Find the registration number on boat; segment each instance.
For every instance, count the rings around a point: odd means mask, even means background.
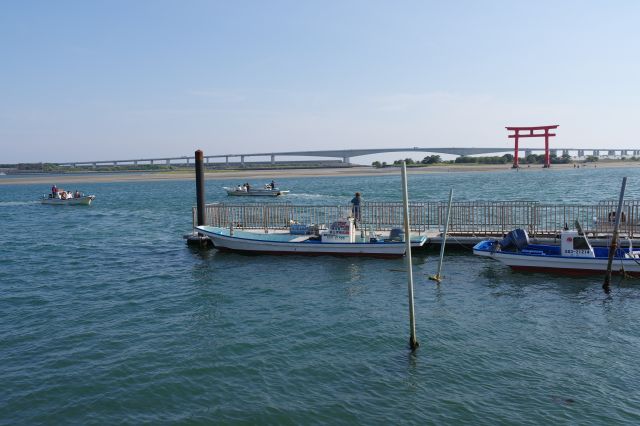
[[[589,255],[591,254],[590,250],[584,249],[565,249],[564,251],[564,255],[572,256],[583,255]]]

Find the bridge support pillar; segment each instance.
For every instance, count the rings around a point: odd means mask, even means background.
[[[620,152],[621,157],[626,157],[628,154],[628,150],[621,150],[621,154]]]
[[[640,151],[638,150],[633,150],[633,156],[636,157],[639,155],[640,155]]]
[[[154,161],[152,158],[150,161],[151,166],[152,165],[154,165]]]
[[[275,164],[275,155],[271,155],[271,163],[272,165]]]
[[[525,158],[531,155],[532,154],[532,150],[528,149],[524,151],[525,155]]]
[[[134,160],[134,165],[138,165],[138,160]]]
[[[97,167],[97,163],[95,162],[93,162],[92,165],[94,168]]]
[[[615,156],[616,154],[615,155],[615,150],[608,150],[608,156]]]
[[[578,157],[584,157],[584,150],[578,150]]]
[[[239,158],[241,158],[241,167],[245,167],[245,156],[243,155]]]
[[[562,151],[562,155],[564,156],[568,156],[569,154],[569,150],[565,149],[563,150]]]
[[[170,161],[168,158],[166,161],[166,165],[170,165]]]
[[[350,164],[350,157],[345,157],[347,156],[343,157],[343,161],[341,161],[345,164]]]
[[[225,156],[225,164],[228,165],[229,163],[229,157],[227,156]]]

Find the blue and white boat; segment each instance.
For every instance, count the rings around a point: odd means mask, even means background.
[[[526,231],[519,229],[512,231],[501,241],[491,239],[482,241],[473,247],[473,254],[489,257],[499,261],[515,270],[530,271],[552,272],[573,275],[584,275],[602,273],[606,272],[608,264],[609,247],[593,247],[584,233],[579,230],[563,230],[560,235],[560,245],[531,244]],[[640,275],[640,251],[633,248],[629,239],[628,246],[623,248],[617,248],[613,258],[612,273],[626,273],[632,275]]]
[[[328,229],[302,235],[289,232],[272,232],[268,233],[242,230],[230,227],[226,228],[206,226],[196,226],[196,231],[209,237],[212,241],[216,249],[241,252],[279,254],[320,255],[324,254],[337,255],[383,257],[403,257],[407,248],[403,239],[395,238],[384,239],[371,235],[357,235],[352,217],[334,221]],[[425,236],[412,237],[412,246],[421,246],[427,241]]]

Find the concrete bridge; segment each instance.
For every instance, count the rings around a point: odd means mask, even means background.
[[[351,158],[366,155],[395,152],[420,152],[436,154],[445,154],[461,156],[513,153],[513,149],[509,147],[466,148],[462,147],[406,147],[404,148],[381,148],[334,150],[296,151],[213,155],[204,156],[206,163],[210,163],[212,159],[224,159],[224,164],[229,164],[229,159],[239,159],[239,164],[244,165],[247,158],[256,157],[270,157],[270,164],[276,164],[276,157],[314,157],[337,158],[346,164],[350,164]],[[81,166],[116,165],[161,164],[169,165],[174,164],[188,164],[193,163],[193,156],[180,156],[176,157],[144,158],[121,160],[79,161],[74,162],[58,163],[59,165],[72,167]],[[549,153],[559,155],[567,155],[571,152],[577,153],[578,158],[587,155],[592,155],[596,157],[601,157],[605,156],[612,157],[640,156],[640,150],[618,149],[565,148],[564,148],[559,149],[551,149]],[[518,151],[524,152],[525,156],[540,151],[544,152],[544,148],[524,148]]]

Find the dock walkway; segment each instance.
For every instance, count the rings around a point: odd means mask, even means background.
[[[474,201],[474,202],[453,202],[448,235],[448,244],[470,246],[485,238],[501,238],[508,232],[516,228],[525,229],[534,241],[544,242],[557,241],[560,232],[565,226],[572,227],[575,221],[579,221],[583,229],[596,245],[600,243],[605,244],[612,232],[617,201],[609,201],[592,204],[550,204],[533,201]],[[338,218],[348,216],[351,211],[350,205],[297,205],[286,202],[270,203],[218,203],[205,205],[205,221],[207,225],[224,227],[230,224],[237,228],[258,229],[268,232],[272,230],[286,230],[293,224],[329,224]],[[428,237],[428,244],[440,244],[447,211],[447,202],[412,202],[409,206],[411,231]],[[369,202],[362,205],[360,227],[378,232],[387,232],[394,228],[403,228],[402,203],[388,202]],[[640,244],[640,211],[640,201],[626,201],[623,206],[619,233],[636,245]],[[193,226],[197,223],[197,210],[193,207]]]

